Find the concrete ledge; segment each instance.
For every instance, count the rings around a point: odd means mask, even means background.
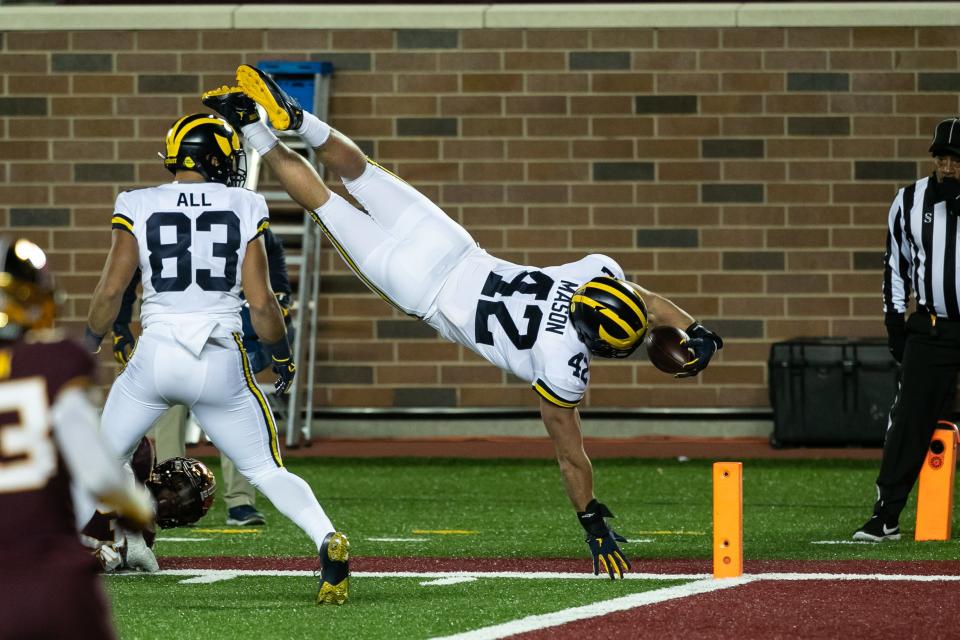
[[[330,5],[237,4],[201,6],[148,6],[126,5],[104,6],[0,6],[0,31],[124,30],[187,29],[450,29],[601,28],[870,27],[960,26],[960,2],[878,2],[874,3],[828,2],[792,3],[704,3],[691,4],[642,3],[624,4],[597,3],[561,4],[365,5],[340,4]]]
[[[880,2],[855,4],[840,2],[814,2],[810,3],[768,3],[743,5],[738,11],[738,27],[879,27],[960,26],[960,2]]]
[[[427,5],[279,5],[240,5],[234,15],[234,26],[239,29],[264,28],[309,29],[381,29],[390,28],[403,29],[424,28],[477,29],[484,27],[484,13],[490,5],[475,4],[435,6]]]
[[[664,27],[736,27],[738,3],[657,4],[619,4],[599,3],[594,4],[546,5],[491,5],[486,14],[485,27],[490,28],[619,28]]]
[[[239,5],[183,6],[125,6],[0,6],[0,31],[149,30],[167,29],[184,30],[211,29],[234,29],[234,13]]]

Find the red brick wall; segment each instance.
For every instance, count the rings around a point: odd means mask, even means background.
[[[111,206],[117,190],[169,179],[155,156],[167,127],[181,113],[202,109],[197,97],[203,89],[230,82],[236,64],[264,59],[330,60],[336,65],[329,119],[379,160],[417,186],[465,226],[491,254],[542,267],[602,251],[619,260],[632,280],[670,297],[725,336],[727,346],[709,370],[697,379],[679,382],[657,372],[643,359],[595,363],[587,406],[767,406],[766,359],[770,342],[802,335],[861,336],[882,334],[879,292],[886,211],[897,187],[932,169],[926,150],[935,122],[960,110],[955,28],[673,28],[661,29],[9,32],[0,34],[0,220],[8,232],[30,237],[47,249],[69,299],[62,313],[68,327],[80,327],[109,243]],[[520,383],[457,346],[439,341],[430,329],[397,314],[368,292],[325,246],[316,400],[327,406],[535,406],[535,396]]]

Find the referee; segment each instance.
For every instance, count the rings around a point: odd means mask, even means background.
[[[889,347],[894,358],[901,363],[900,388],[891,410],[877,485],[878,495],[872,518],[853,534],[853,539],[871,541],[900,539],[899,516],[921,469],[937,420],[952,410],[960,360],[960,283],[958,277],[958,221],[960,207],[960,117],[942,120],[936,127],[929,151],[934,158],[935,172],[898,191],[890,209],[882,293]],[[912,288],[915,293],[917,310],[904,320]]]

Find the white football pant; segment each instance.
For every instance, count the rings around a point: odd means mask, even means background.
[[[173,404],[183,404],[190,408],[205,432],[220,451],[234,462],[238,470],[273,503],[277,509],[305,531],[319,549],[325,536],[335,530],[307,483],[289,472],[282,465],[275,423],[266,398],[253,377],[239,333],[230,338],[210,339],[197,357],[177,341],[164,325],[152,325],[142,335],[129,362],[112,386],[104,408],[101,427],[105,441],[125,462],[129,461],[138,443],[157,419]]]
[[[371,161],[361,176],[354,180],[343,180],[349,192],[370,215],[365,214],[334,193],[326,203],[314,211],[314,219],[328,234],[343,257],[361,280],[389,302],[407,314],[422,318],[428,315],[440,289],[449,274],[468,253],[479,250],[476,243],[466,230],[449,217],[436,205],[410,185]]]

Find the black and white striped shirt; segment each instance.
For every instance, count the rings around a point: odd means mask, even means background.
[[[958,214],[948,213],[946,204],[937,188],[935,176],[930,175],[899,191],[892,204],[889,213],[883,285],[884,309],[886,313],[905,313],[912,291],[916,291],[917,308],[951,320],[960,320],[960,291],[957,270],[960,261],[958,237]]]

